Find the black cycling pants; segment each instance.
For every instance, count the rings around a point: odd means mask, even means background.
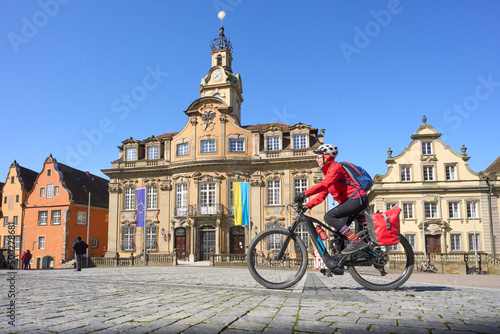
[[[324,217],[325,222],[334,228],[339,231],[347,224],[351,223],[350,217],[356,215],[369,206],[369,202],[367,197],[356,198],[350,199],[340,204],[326,213]]]

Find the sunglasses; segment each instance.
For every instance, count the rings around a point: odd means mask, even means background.
[[[322,158],[324,158],[324,156],[322,155],[320,155],[316,157],[316,160],[318,160]]]

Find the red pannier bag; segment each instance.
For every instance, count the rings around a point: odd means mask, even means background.
[[[399,243],[400,222],[399,220],[400,208],[395,205],[393,208],[383,213],[373,213],[373,217],[376,234],[379,246],[386,246],[395,245]]]

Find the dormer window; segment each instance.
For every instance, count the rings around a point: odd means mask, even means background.
[[[159,147],[157,146],[149,146],[147,152],[149,161],[150,160],[160,159],[159,158]]]
[[[431,142],[422,142],[422,154],[424,155],[428,155],[432,154],[432,147]]]
[[[51,169],[48,169],[47,172],[47,176],[50,177],[51,175]]]
[[[280,138],[279,136],[276,136],[272,137],[267,137],[267,149],[268,151],[279,150],[280,148],[279,141],[280,143]]]
[[[127,148],[126,151],[126,161],[133,161],[137,160],[137,149],[135,148]]]
[[[302,149],[307,148],[306,135],[304,134],[300,134],[298,135],[294,135],[293,138],[293,148],[296,149]]]

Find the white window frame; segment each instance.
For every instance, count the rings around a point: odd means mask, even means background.
[[[462,235],[457,233],[451,233],[450,236],[450,250],[453,251],[462,251]]]
[[[54,189],[54,196],[59,196],[60,188],[59,186],[55,186]]]
[[[94,248],[94,249],[99,247],[99,238],[91,238],[91,241],[90,248]]]
[[[439,214],[438,203],[436,202],[425,202],[424,206],[425,208],[425,218],[428,219],[434,219],[439,218]]]
[[[159,251],[158,250],[158,245],[157,241],[158,239],[158,235],[157,230],[158,230],[157,226],[146,226],[146,251],[155,252]]]
[[[46,226],[48,222],[48,211],[46,210],[42,210],[38,211],[38,225],[41,226]]]
[[[216,141],[214,140],[202,140],[201,143],[201,153],[212,153],[216,152]]]
[[[179,156],[185,156],[189,155],[189,143],[178,143],[176,149],[176,155]]]
[[[180,183],[175,185],[175,208],[178,216],[185,216],[187,215],[188,199],[188,193],[187,184],[185,183]]]
[[[267,205],[281,205],[281,180],[267,180]]]
[[[47,199],[51,199],[53,194],[53,185],[51,184],[47,184],[46,187],[46,197]]]
[[[447,181],[456,181],[457,179],[457,166],[453,164],[447,164],[449,165],[445,165],[446,182]]]
[[[135,227],[133,226],[122,226],[121,233],[122,231],[121,246],[122,251],[129,252],[133,252],[135,247],[134,238],[135,240]]]
[[[305,134],[295,134],[297,135],[293,135],[293,148],[296,149],[303,149],[307,148],[307,135]]]
[[[131,187],[125,187],[124,194],[124,210],[135,210],[135,189]]]
[[[448,203],[449,207],[449,218],[452,219],[459,219],[460,217],[460,202],[456,201],[454,201]]]
[[[294,180],[294,195],[296,195],[308,189],[308,179],[306,178],[297,178],[295,179]]]
[[[310,236],[306,227],[304,223],[300,223],[295,231],[295,232],[304,243],[305,246],[308,251],[310,248]],[[295,249],[298,253],[299,249],[298,244],[295,243]]]
[[[417,249],[416,248],[416,234],[412,233],[407,233],[409,234],[405,234],[405,236],[413,250]]]
[[[423,181],[426,182],[430,182],[435,181],[435,172],[434,174],[435,167],[433,166],[423,166]]]
[[[18,216],[13,216],[13,223],[16,228],[18,225]]]
[[[411,176],[411,166],[401,166],[401,182],[410,182],[412,181]]]
[[[403,213],[404,219],[415,219],[414,203],[403,203]]]
[[[45,197],[45,187],[41,187],[40,190],[40,195],[39,193],[40,197]]]
[[[205,182],[203,183],[199,183],[199,206],[201,213],[205,214],[209,214],[216,213],[216,182]]]
[[[480,251],[480,234],[478,233],[469,233],[468,235],[469,247],[469,251]],[[474,237],[475,235],[475,239]]]
[[[15,250],[19,250],[21,245],[21,236],[14,236],[14,248]]]
[[[60,225],[61,223],[61,218],[62,214],[61,210],[52,210],[51,213],[51,220],[50,224],[53,225]]]
[[[241,139],[230,139],[229,142],[229,151],[232,152],[244,152],[245,150],[245,140]]]
[[[45,248],[45,236],[38,236],[37,247],[38,250],[44,250]]]
[[[397,203],[386,203],[386,211],[389,211],[390,210],[396,206],[397,206]]]
[[[157,187],[155,186],[149,186],[147,187],[146,188],[146,209],[157,209],[158,195]]]
[[[148,146],[147,148],[148,160],[155,160],[159,159],[159,146]]]
[[[137,148],[133,147],[134,148],[126,148],[125,151],[125,160],[128,161],[136,161],[137,159]]]
[[[3,226],[6,227],[8,227],[8,216],[4,216],[3,219],[4,217],[4,222]]]
[[[77,211],[76,216],[76,224],[79,225],[87,225],[87,211]]]
[[[268,136],[266,140],[266,150],[269,151],[273,151],[280,150],[280,136]]]
[[[432,151],[432,142],[422,142],[422,155],[429,155],[433,154]]]
[[[467,218],[470,219],[475,219],[479,218],[478,213],[478,205],[479,201],[475,200],[473,201],[467,201]],[[474,214],[476,215],[473,215]]]

